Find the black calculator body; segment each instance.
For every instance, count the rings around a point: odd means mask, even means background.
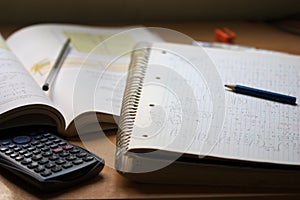
[[[0,143],[0,165],[23,179],[27,182],[32,184],[43,191],[56,191],[74,185],[81,184],[84,180],[89,179],[99,174],[99,172],[104,168],[104,161],[103,159],[88,151],[61,138],[49,131],[40,130],[38,131],[24,131],[26,132],[16,134],[12,133],[1,134]]]

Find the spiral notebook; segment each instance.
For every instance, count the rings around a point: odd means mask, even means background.
[[[299,105],[293,106],[233,93],[224,89],[224,84],[237,83],[289,94],[299,98],[300,78],[300,57],[286,54],[269,54],[254,52],[241,52],[219,49],[207,49],[188,45],[165,43],[155,43],[153,44],[140,44],[133,53],[124,96],[117,139],[116,168],[121,174],[131,179],[142,182],[173,183],[220,185],[256,185],[280,187],[289,186],[295,187],[300,186],[300,112]]]

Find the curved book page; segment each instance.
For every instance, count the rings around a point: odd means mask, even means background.
[[[45,93],[41,89],[32,77],[15,56],[6,46],[2,46],[2,49],[0,46],[0,94],[1,92],[0,101],[0,116],[1,114],[0,125],[1,129],[13,128],[18,126],[39,125],[44,125],[57,126],[60,132],[63,133],[65,128],[64,118],[51,102]]]

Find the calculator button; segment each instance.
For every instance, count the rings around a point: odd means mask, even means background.
[[[76,158],[76,157],[72,155],[68,157],[67,156],[66,160],[71,161],[75,160]]]
[[[18,152],[22,155],[23,155],[27,153],[27,151],[26,150],[22,150]]]
[[[44,152],[42,155],[42,156],[47,157],[52,156],[52,152],[48,151],[49,152]]]
[[[48,137],[53,136],[49,133],[46,133],[42,135],[47,138]]]
[[[10,143],[10,141],[8,140],[4,141],[2,141],[1,144],[4,145],[9,145]]]
[[[35,142],[30,143],[35,146],[39,144],[41,142],[37,141],[33,141]]]
[[[58,147],[58,145],[56,144],[54,144],[49,147],[52,149],[54,149]]]
[[[78,152],[77,157],[81,158],[87,156],[87,153],[83,152],[80,153],[79,154]]]
[[[50,149],[47,147],[43,147],[41,150],[45,152],[45,151],[49,151]]]
[[[4,152],[8,150],[8,147],[1,147],[0,150],[2,152]]]
[[[70,152],[69,150],[70,153],[75,154],[80,152],[80,150],[76,148],[73,148]]]
[[[39,149],[43,148],[45,146],[42,144],[38,144],[36,147]]]
[[[44,158],[42,158],[38,163],[42,165],[43,165],[49,162],[48,159]]]
[[[48,141],[44,144],[48,146],[53,144],[52,141]]]
[[[44,177],[50,176],[52,173],[48,170],[46,170],[41,173],[40,174]]]
[[[46,169],[42,166],[39,166],[35,169],[33,170],[38,173],[45,171],[44,170]]]
[[[73,166],[72,164],[68,162],[69,163],[65,163],[64,165],[61,166],[66,169],[67,168],[69,168]]]
[[[19,161],[23,160],[24,157],[22,156],[18,156],[14,159],[17,161]]]
[[[59,157],[55,155],[51,155],[53,156],[49,157],[49,160],[54,161],[58,159],[59,159]]]
[[[63,146],[64,146],[68,143],[64,142],[59,142],[58,145]]]
[[[10,155],[11,158],[15,158],[19,156],[18,155],[17,153],[14,153]]]
[[[27,136],[17,136],[13,138],[12,141],[17,144],[26,144],[30,142],[31,142],[31,137]]]
[[[56,164],[62,165],[63,164],[67,161],[60,159],[56,161]]]
[[[17,147],[16,148],[15,146],[14,151],[18,151],[17,152],[21,150],[23,148]]]
[[[55,153],[60,153],[64,150],[61,148],[55,148],[57,149],[53,149],[52,152]]]
[[[12,155],[10,154],[15,153],[11,150],[8,150],[4,153],[7,155]]]
[[[72,148],[75,147],[71,145],[70,145],[63,146],[63,149],[68,150],[74,149]]]
[[[40,140],[43,144],[44,143],[48,141],[48,139],[46,138],[44,138]]]
[[[63,152],[60,154],[58,154],[62,157],[66,157],[70,155],[68,152]]]
[[[10,144],[8,147],[12,149],[18,146],[14,144]]]
[[[51,171],[54,172],[58,172],[62,170],[63,169],[59,166],[56,166],[52,168]]]
[[[88,162],[93,160],[94,158],[92,156],[88,156],[82,159],[87,162]]]
[[[30,158],[32,155],[32,153],[27,153],[25,154],[24,155],[25,158]]]
[[[83,160],[79,159],[74,161],[73,160],[73,164],[78,165],[83,163]]]
[[[55,136],[51,136],[47,139],[51,140],[55,140],[57,138]]]
[[[32,162],[31,159],[27,159],[29,158],[23,160],[22,159],[21,164],[26,165],[30,164]]]
[[[24,147],[22,148],[28,148],[32,146],[30,144],[26,144],[22,146]]]
[[[34,139],[39,140],[43,138],[41,135],[37,135],[39,136],[35,136]]]
[[[28,168],[33,169],[39,166],[38,163],[34,162],[31,163],[27,166]]]
[[[52,141],[55,143],[60,143],[62,141],[60,139],[56,139]]]
[[[42,156],[40,155],[36,155],[32,157],[32,160],[37,161],[41,160],[42,158]]]
[[[51,168],[55,166],[55,164],[51,163],[49,163],[44,166],[47,168]]]
[[[26,150],[30,151],[34,151],[36,148],[34,147],[30,147]]]
[[[39,150],[34,150],[32,153],[36,155],[36,154],[40,154],[42,152]]]

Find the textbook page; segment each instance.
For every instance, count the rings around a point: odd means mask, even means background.
[[[141,40],[158,41],[162,41],[159,37],[140,27],[108,28],[102,28],[61,24],[46,24],[27,27],[13,34],[7,41],[9,46],[16,54],[41,87],[42,86],[56,58],[58,53],[67,37],[71,39],[71,50],[60,71],[53,86],[48,93],[54,104],[58,106],[65,117],[67,125],[76,117],[85,112],[94,112],[105,113],[110,115],[119,116],[121,103],[128,65],[130,61],[130,53],[128,49],[132,50],[135,44]],[[128,30],[136,28],[140,30],[127,32]]]
[[[183,48],[185,55],[191,54],[183,59],[173,54],[156,51],[151,52],[145,77],[146,84],[142,91],[132,133],[130,140],[129,149],[154,149],[203,156],[207,155],[224,158],[263,162],[300,165],[300,112],[299,105],[294,106],[234,93],[223,89],[225,100],[223,104],[225,111],[224,119],[213,119],[213,112],[212,95],[205,76],[201,76],[196,69],[190,66],[186,60],[192,61],[195,57],[195,46],[189,49]],[[241,84],[290,95],[299,98],[300,92],[300,56],[279,55],[250,52],[234,52],[229,50],[205,49],[207,54],[215,65],[222,79],[221,88],[226,84]],[[214,128],[215,124],[221,124],[222,128],[219,133],[215,133],[216,138],[209,151],[203,151],[206,143],[210,142],[207,134],[209,130]],[[175,73],[163,70],[165,68],[172,69]],[[202,68],[207,62],[197,66]],[[183,85],[188,83],[191,89]]]
[[[64,129],[63,120],[45,93],[43,93],[38,85],[32,77],[16,57],[9,49],[0,35],[0,106],[0,113],[1,117],[0,119],[1,129],[13,128],[18,126],[42,124],[49,125],[57,125],[60,129]],[[58,124],[53,124],[55,120]]]
[[[40,89],[34,80],[22,65],[16,57],[8,48],[0,35],[0,95],[0,115],[15,108],[27,105],[34,104],[45,104],[52,105],[48,98]]]

